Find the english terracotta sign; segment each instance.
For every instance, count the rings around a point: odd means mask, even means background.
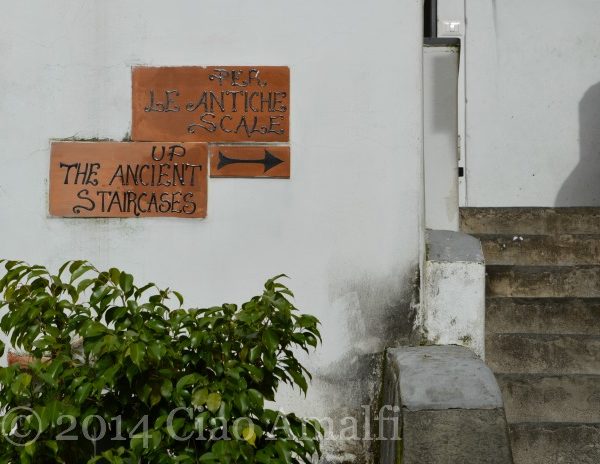
[[[138,141],[165,140],[216,142],[289,142],[290,87],[290,73],[288,67],[257,66],[215,66],[211,67],[134,67],[132,71],[132,139]]]
[[[233,145],[229,146],[223,145],[216,145],[211,147],[210,173],[211,177],[255,177],[290,178],[290,146],[272,146],[255,144],[251,146],[245,146]]]
[[[208,149],[205,143],[121,142],[53,142],[51,148],[49,199],[50,215],[66,217],[145,217],[168,216],[187,218],[200,218],[206,216],[207,200]]]

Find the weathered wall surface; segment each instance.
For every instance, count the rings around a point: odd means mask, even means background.
[[[324,344],[306,363],[317,376],[307,401],[296,392],[282,394],[281,404],[307,415],[340,417],[369,403],[375,387],[372,372],[383,347],[407,335],[410,288],[418,259],[421,201],[421,6],[419,0],[380,0],[374,2],[318,1],[285,2],[269,0],[219,2],[138,0],[129,2],[105,1],[33,0],[25,3],[4,2],[0,9],[4,24],[0,42],[2,69],[0,76],[0,164],[0,256],[14,257],[55,267],[68,258],[88,258],[101,267],[120,266],[139,277],[181,290],[190,305],[200,306],[242,301],[259,291],[263,280],[282,271],[290,275],[298,306],[322,319]],[[288,65],[291,69],[291,110],[292,180],[216,179],[210,180],[207,220],[147,219],[104,220],[48,218],[47,189],[50,138],[124,138],[130,130],[130,66],[135,65]],[[328,443],[329,460],[360,462],[361,443]]]
[[[467,200],[469,206],[599,206],[600,202],[600,73],[598,18],[600,14],[600,3],[594,0],[539,0],[526,2],[518,0],[467,0],[466,64],[467,92]]]

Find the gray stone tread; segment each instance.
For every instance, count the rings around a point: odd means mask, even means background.
[[[493,271],[506,271],[513,270],[521,272],[535,273],[550,272],[565,272],[580,269],[600,269],[600,262],[596,264],[563,265],[516,265],[512,264],[492,265],[486,265],[486,269]]]
[[[535,206],[525,207],[521,206],[507,207],[476,207],[461,207],[461,210],[469,213],[476,212],[481,213],[496,214],[500,215],[509,213],[538,214],[548,214],[548,213],[569,215],[572,214],[588,214],[593,213],[600,216],[600,207],[594,206],[574,206],[562,207],[540,206]]]
[[[595,240],[600,239],[600,229],[595,233],[561,233],[552,235],[537,233],[519,234],[521,233],[470,233],[469,235],[473,236],[481,240],[510,240],[512,241],[521,237],[524,239],[528,238],[533,240],[535,239],[552,241],[552,242],[563,239],[565,240],[569,239],[578,240]]]
[[[538,297],[600,297],[600,265],[548,266],[491,265],[486,267],[487,278],[486,287],[486,296]]]
[[[522,421],[520,422],[514,422],[509,425],[509,429],[532,430],[537,430],[560,431],[567,428],[583,428],[597,430],[600,434],[600,422],[586,423],[564,421],[566,422],[558,422],[548,421],[544,422],[534,421],[536,422],[528,421]]]
[[[532,373],[549,374],[589,374],[600,375],[600,336],[576,334],[542,334],[520,333],[504,333],[502,334],[489,334],[486,338],[486,362],[495,373],[519,373],[528,374]]]
[[[583,298],[569,297],[541,298],[533,297],[529,298],[521,297],[488,297],[486,301],[486,330],[487,334],[496,333],[531,333],[554,334],[577,334],[600,335],[600,298]]]
[[[502,391],[508,422],[559,422],[600,423],[600,375],[573,374],[569,375],[525,374],[497,374],[496,377]]]
[[[515,208],[460,208],[461,230],[467,233],[476,234],[488,233],[523,234],[541,234],[548,235],[573,233],[574,234],[594,234],[600,232],[600,208],[596,207],[548,208],[543,207],[535,208]]]
[[[600,264],[600,230],[598,234],[564,234],[553,236],[545,235],[513,234],[476,234],[475,236],[481,240],[486,263],[489,265],[500,264],[532,265],[567,265],[590,264]]]
[[[523,423],[515,423],[510,425],[510,434],[513,454],[514,464],[596,464],[600,462],[600,423],[558,423],[554,422],[546,423],[537,423],[525,422]]]

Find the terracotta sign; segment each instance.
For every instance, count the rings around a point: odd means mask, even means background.
[[[290,73],[288,67],[259,66],[255,67],[233,66],[215,66],[211,67],[134,67],[132,71],[132,108],[133,112],[132,139],[137,141],[162,140],[217,142],[289,142],[290,84]]]
[[[290,178],[290,148],[287,146],[272,146],[256,144],[252,146],[241,146],[237,145],[227,146],[220,145],[211,147],[211,152],[210,173],[211,177],[257,177]]]
[[[207,200],[207,145],[202,143],[100,142],[53,142],[51,149],[49,200],[50,215],[68,217],[145,217],[168,216],[187,218],[200,218],[206,216]]]

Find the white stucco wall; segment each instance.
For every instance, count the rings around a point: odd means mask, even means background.
[[[379,0],[375,2],[302,0],[297,2],[232,0],[228,2],[138,0],[134,1],[32,0],[25,2],[3,2],[0,9],[3,25],[0,40],[0,135],[3,145],[0,155],[0,256],[18,258],[55,267],[67,259],[88,258],[100,267],[119,266],[146,280],[181,290],[190,305],[203,306],[243,301],[258,292],[267,277],[286,272],[300,308],[321,318],[324,344],[306,363],[316,375],[308,400],[293,392],[281,396],[280,404],[306,415],[342,414],[369,402],[373,389],[372,355],[402,336],[410,297],[410,284],[418,262],[421,204],[421,5],[419,0]],[[91,137],[122,139],[130,130],[130,66],[135,65],[288,65],[291,69],[291,107],[292,180],[210,179],[207,220],[148,219],[100,220],[48,218],[47,189],[50,138]],[[338,454],[359,463],[360,446],[342,445]],[[326,445],[331,457],[338,445]]]
[[[600,2],[593,0],[467,0],[466,68],[467,90],[467,200],[469,206],[557,206],[600,205],[600,83],[600,33],[598,27]]]
[[[458,159],[458,116],[457,111],[458,91],[459,47],[425,46],[423,50],[423,77],[424,145],[423,149],[425,202],[425,226],[430,229],[459,230],[459,206]]]

